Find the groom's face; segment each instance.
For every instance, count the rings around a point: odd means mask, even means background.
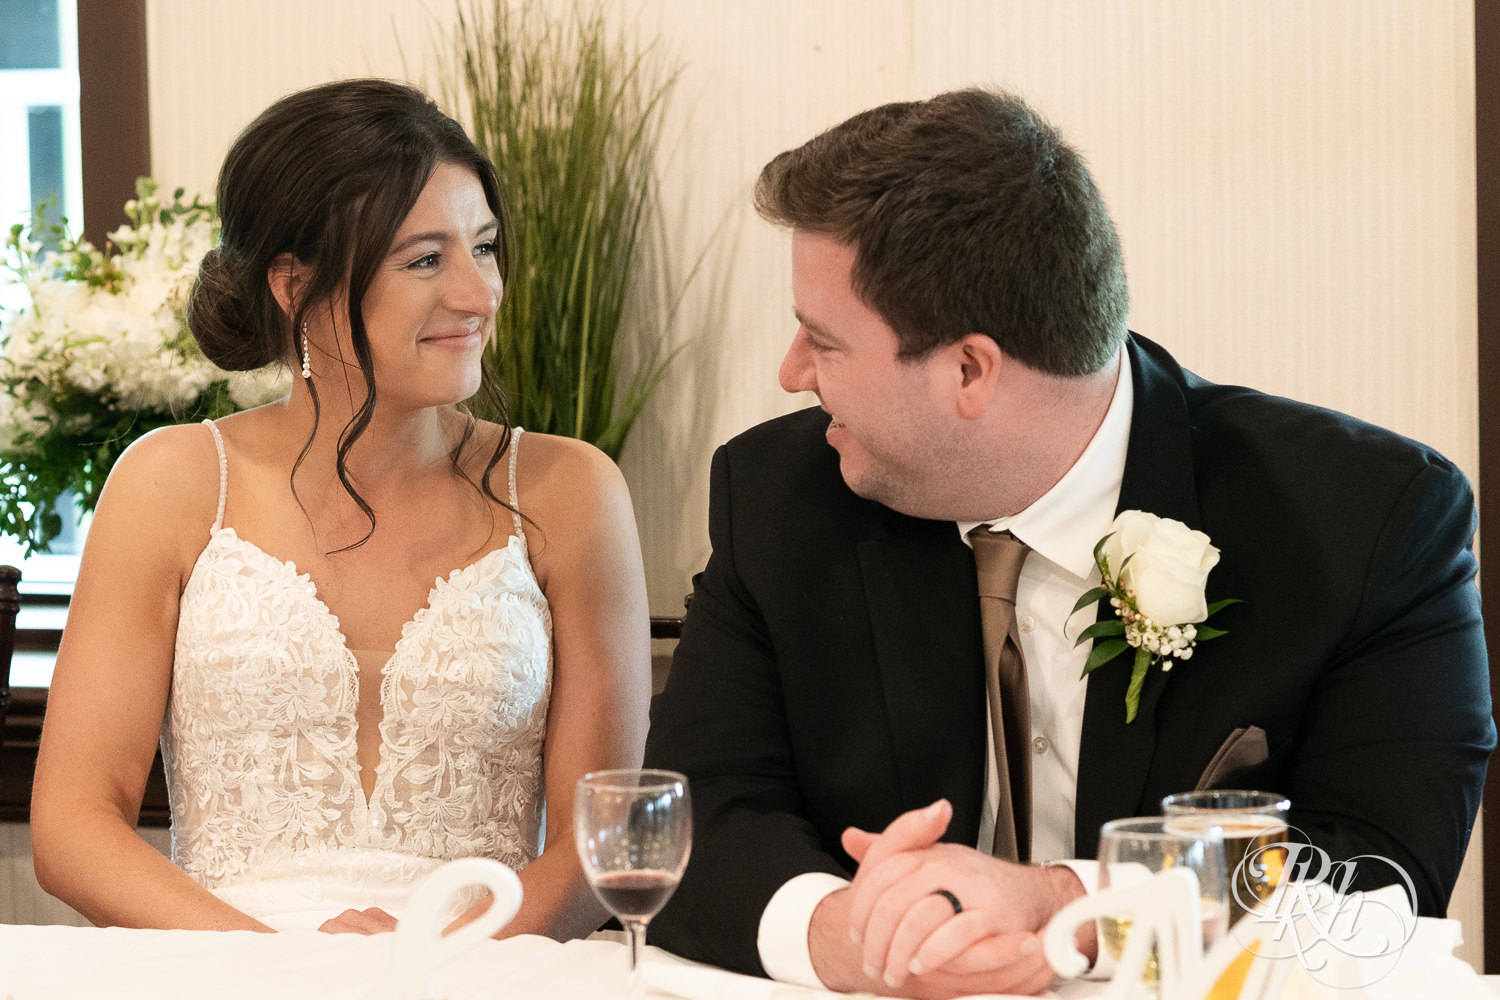
[[[855,493],[906,513],[925,516],[928,499],[945,474],[934,466],[933,443],[945,437],[940,372],[931,355],[910,359],[899,358],[897,334],[853,291],[851,276],[856,250],[825,235],[795,229],[792,250],[793,292],[798,328],[780,368],[780,383],[787,392],[812,391],[832,418],[827,433],[828,443],[839,452],[842,477]]]

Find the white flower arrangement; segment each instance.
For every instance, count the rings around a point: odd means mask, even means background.
[[[1138,713],[1141,690],[1149,667],[1159,662],[1165,672],[1176,662],[1191,659],[1197,642],[1222,636],[1225,631],[1202,624],[1211,615],[1238,599],[1229,598],[1207,605],[1205,593],[1207,577],[1221,557],[1207,535],[1178,521],[1137,510],[1127,510],[1118,514],[1109,531],[1095,546],[1093,556],[1101,575],[1101,585],[1086,592],[1075,604],[1073,612],[1107,598],[1117,618],[1093,623],[1080,634],[1077,644],[1096,639],[1083,671],[1085,676],[1129,649],[1135,650],[1131,679],[1126,692],[1126,723],[1132,722]]]
[[[197,198],[186,204],[179,188],[169,204],[157,199],[157,184],[145,177],[137,181],[137,197],[124,206],[131,223],[110,234],[105,250],[68,238],[62,227],[14,226],[4,242],[0,264],[24,285],[28,302],[0,317],[0,531],[17,538],[31,551],[44,551],[62,527],[58,503],[65,493],[75,493],[84,510],[91,510],[115,460],[136,438],[161,425],[219,416],[268,401],[288,392],[290,374],[280,365],[248,373],[229,373],[204,358],[186,327],[185,303],[202,257],[217,241],[218,223],[213,204]],[[52,238],[56,249],[46,250],[37,236]]]

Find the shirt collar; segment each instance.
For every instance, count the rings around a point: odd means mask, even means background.
[[[1122,348],[1115,392],[1105,417],[1081,456],[1056,484],[1041,497],[1016,514],[987,521],[957,522],[958,531],[968,545],[967,533],[979,524],[987,524],[992,531],[1009,530],[1037,553],[1084,582],[1094,570],[1093,548],[1107,532],[1116,514],[1125,465],[1133,409],[1133,382],[1129,352]]]

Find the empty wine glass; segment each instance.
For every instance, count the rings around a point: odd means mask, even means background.
[[[646,925],[670,898],[687,864],[691,846],[691,809],[686,778],[676,771],[629,769],[588,773],[578,781],[575,798],[574,823],[577,848],[586,875],[597,898],[625,927],[628,939],[630,995],[638,1000],[643,994],[640,966],[644,950]]]

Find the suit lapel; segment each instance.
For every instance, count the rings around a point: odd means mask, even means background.
[[[1156,708],[1169,676],[1155,666],[1148,672],[1136,720],[1125,723],[1124,701],[1131,671],[1128,652],[1088,676],[1075,812],[1075,844],[1078,857],[1095,857],[1100,825],[1108,819],[1153,812],[1141,799],[1157,740]],[[1125,469],[1117,510],[1138,509],[1200,528],[1189,417],[1183,391],[1184,375],[1168,355],[1149,341],[1132,336],[1129,345],[1132,367],[1134,402]],[[1106,602],[1100,603],[1100,621],[1113,616]]]
[[[972,844],[977,836],[983,799],[985,698],[974,561],[951,522],[923,521],[888,512],[886,533],[858,544],[860,560],[903,808],[918,808],[946,795],[955,809],[946,839]]]

